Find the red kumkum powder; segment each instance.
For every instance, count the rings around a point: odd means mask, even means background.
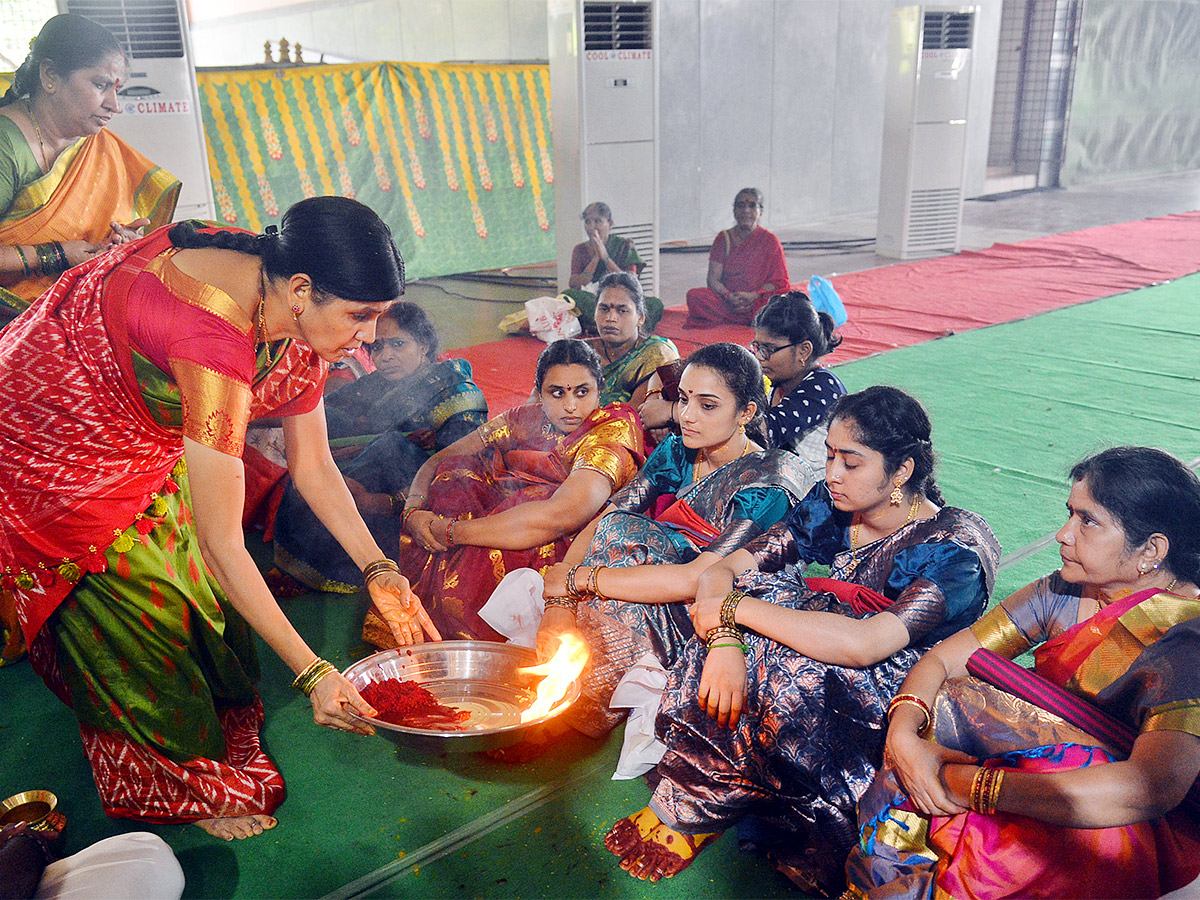
[[[470,717],[470,712],[441,705],[433,694],[416,682],[404,680],[389,679],[384,681],[370,683],[360,690],[360,694],[377,712],[380,720],[396,725],[413,728],[450,728],[454,730],[457,725]]]

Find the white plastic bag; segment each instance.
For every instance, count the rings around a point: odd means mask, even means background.
[[[577,337],[583,332],[575,311],[575,304],[571,299],[563,296],[552,297],[544,296],[526,301],[525,306],[531,334],[547,343],[562,339]]]

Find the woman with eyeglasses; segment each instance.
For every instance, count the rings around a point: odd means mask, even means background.
[[[412,303],[399,302],[388,309],[377,322],[375,341],[367,347],[376,370],[330,393],[325,399],[329,436],[335,460],[372,534],[381,547],[395,548],[401,535],[400,520],[410,483],[430,455],[474,431],[487,420],[487,400],[473,381],[469,363],[458,358],[437,362],[438,335],[423,309]],[[271,580],[277,594],[305,589],[352,594],[362,587],[361,573],[305,502],[293,484],[287,484],[273,522],[276,570],[295,581],[289,586],[282,577]]]
[[[721,232],[714,241],[710,253],[706,287],[690,289],[686,296],[689,326],[705,326],[726,323],[749,325],[758,311],[772,295],[788,290],[790,283],[782,245],[774,234],[759,226],[763,205],[763,194],[758,188],[743,188],[735,197],[733,208],[736,223],[734,227]]]
[[[754,319],[756,335],[750,346],[771,384],[766,421],[767,430],[774,446],[792,451],[819,470],[825,463],[826,415],[832,404],[847,391],[839,378],[818,362],[841,343],[841,337],[834,333],[835,323],[828,314],[816,311],[807,295],[799,290],[773,297]]]

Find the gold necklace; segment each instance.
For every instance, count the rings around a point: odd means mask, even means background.
[[[847,574],[853,573],[856,569],[859,562],[858,553],[858,545],[861,522],[861,517],[853,526],[851,532],[850,548],[852,557],[850,565],[847,570]],[[895,530],[897,531],[914,521],[923,498],[920,494],[916,494],[911,505],[904,523]]]
[[[39,148],[42,158],[42,168],[43,172],[48,172],[51,168],[46,151],[43,138],[39,127],[33,114],[31,102],[27,100],[27,113],[38,140]]]
[[[273,365],[275,361],[272,357],[272,349],[268,339],[265,315],[265,274],[260,269],[260,296],[257,308],[256,323],[256,343],[266,345],[266,361],[268,366]]]
[[[693,465],[693,482],[700,481],[699,472],[703,451],[698,451],[696,459]],[[748,435],[744,434],[745,442],[743,449],[738,458],[745,456],[750,452],[751,440]],[[722,465],[716,465],[712,471],[719,469]],[[705,457],[710,462],[712,460]]]

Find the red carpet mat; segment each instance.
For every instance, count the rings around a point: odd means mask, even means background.
[[[997,244],[983,250],[889,266],[831,278],[848,311],[849,321],[840,330],[844,341],[829,360],[838,363],[980,327],[997,324],[1167,281],[1200,271],[1200,211],[1058,234],[1015,244]],[[531,386],[536,358],[543,344],[533,338],[510,338],[453,352],[470,361],[493,414],[525,401]],[[718,341],[749,342],[754,333],[746,326],[685,327],[686,308],[668,308],[656,332],[672,339],[684,357],[699,346]]]

